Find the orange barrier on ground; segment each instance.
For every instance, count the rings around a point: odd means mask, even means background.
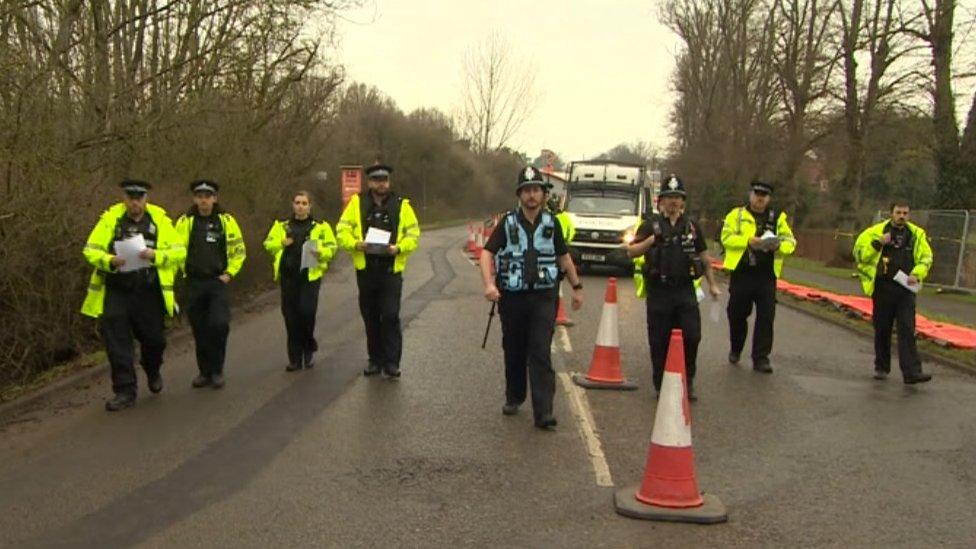
[[[804,300],[817,301],[827,301],[842,309],[856,314],[866,321],[871,321],[873,309],[872,299],[868,297],[843,295],[811,288],[779,280],[776,285],[779,290]],[[976,330],[948,323],[935,322],[919,314],[916,317],[916,331],[922,336],[940,345],[965,349],[976,349]]]

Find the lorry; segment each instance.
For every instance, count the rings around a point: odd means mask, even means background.
[[[659,172],[648,173],[647,168],[641,164],[609,160],[572,161],[567,172],[564,207],[575,227],[575,236],[569,247],[574,262],[584,270],[593,265],[609,266],[631,271],[634,265],[626,252],[626,245],[632,242],[640,220],[655,209],[660,177]]]

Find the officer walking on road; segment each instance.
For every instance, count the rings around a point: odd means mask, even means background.
[[[402,353],[402,331],[400,315],[404,271],[408,257],[419,245],[420,229],[418,220],[409,200],[390,190],[393,168],[387,165],[377,164],[365,169],[369,189],[352,197],[342,214],[337,226],[339,246],[351,254],[356,272],[360,310],[365,326],[368,356],[368,364],[363,373],[367,377],[382,372],[391,379],[401,377],[400,364]]]
[[[136,400],[137,381],[134,363],[133,334],[140,344],[140,362],[146,374],[150,392],[158,393],[164,388],[160,371],[166,346],[164,315],[174,316],[176,308],[173,287],[176,272],[184,259],[186,251],[164,209],[147,202],[147,195],[152,186],[148,182],[128,179],[119,183],[124,192],[123,201],[112,206],[103,213],[88,238],[83,253],[86,259],[94,268],[82,310],[84,315],[100,319],[100,330],[110,364],[114,397],[105,403],[106,411],[116,411],[133,406]],[[127,249],[137,250],[135,254],[128,254]]]
[[[194,338],[199,375],[192,381],[192,387],[199,388],[209,386],[217,390],[225,385],[223,374],[230,320],[229,283],[237,275],[245,261],[246,251],[241,229],[233,216],[222,209],[217,200],[218,182],[198,179],[190,184],[194,205],[176,221],[176,229],[182,244],[188,251],[183,270],[186,276],[186,306]]]
[[[724,268],[731,272],[727,312],[730,329],[730,350],[728,359],[731,364],[738,364],[748,331],[748,319],[755,303],[756,315],[751,356],[754,371],[772,373],[769,357],[772,347],[776,300],[776,281],[781,275],[784,257],[792,254],[796,246],[796,240],[787,222],[786,214],[769,206],[773,184],[756,180],[752,182],[748,204],[734,208],[725,218],[720,239],[725,250]]]
[[[312,206],[311,195],[306,191],[297,191],[292,198],[293,215],[289,220],[276,221],[272,226],[263,243],[265,249],[273,258],[273,277],[281,286],[281,307],[287,334],[287,351],[289,363],[285,370],[290,372],[313,367],[313,355],[319,349],[314,335],[321,280],[335,254],[337,246],[331,226],[325,221],[315,221],[311,215]]]
[[[540,173],[531,166],[520,171],[516,190],[520,204],[519,209],[505,214],[502,221],[492,233],[479,258],[486,298],[498,304],[503,333],[503,346],[505,359],[506,401],[502,411],[506,415],[514,415],[526,397],[526,374],[531,383],[533,413],[536,427],[545,429],[555,427],[557,422],[553,415],[553,398],[555,390],[555,375],[552,368],[550,348],[554,328],[560,269],[564,272],[573,288],[573,309],[579,309],[583,300],[582,285],[568,251],[559,221],[553,214],[544,210],[546,187]]]
[[[656,392],[660,392],[672,329],[682,329],[689,400],[697,400],[693,384],[696,372],[697,349],[701,338],[701,323],[694,281],[704,275],[708,281],[710,293],[715,300],[719,294],[706,250],[706,241],[698,224],[683,214],[686,192],[682,181],[672,173],[666,180],[659,195],[660,214],[653,214],[641,223],[634,240],[627,248],[629,257],[644,256],[643,277],[646,290],[647,326],[653,372],[653,382]]]
[[[926,278],[933,262],[933,255],[924,229],[908,221],[911,208],[906,200],[896,200],[891,206],[890,219],[869,227],[859,235],[855,242],[853,253],[865,294],[872,297],[875,353],[874,379],[885,380],[890,372],[892,326],[897,323],[898,339],[898,358],[905,385],[930,381],[933,375],[923,373],[915,338],[916,292],[921,282]]]

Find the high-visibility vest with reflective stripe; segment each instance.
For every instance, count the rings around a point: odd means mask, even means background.
[[[337,238],[339,246],[351,255],[356,270],[364,270],[366,266],[365,252],[356,249],[356,243],[364,240],[360,208],[360,196],[357,194],[352,196],[349,202],[344,210],[336,227]],[[417,249],[421,232],[416,215],[408,199],[401,198],[398,221],[396,245],[400,251],[394,258],[393,273],[401,273],[405,268],[408,256]]]
[[[226,258],[227,262],[226,273],[232,277],[236,276],[242,267],[246,257],[246,250],[241,230],[236,220],[231,214],[223,212],[217,214],[222,225],[226,242]],[[177,220],[175,228],[184,246],[188,250],[194,222],[195,215],[184,214]],[[181,266],[181,270],[185,272],[185,261]]]
[[[878,263],[882,254],[882,249],[875,249],[872,243],[880,240],[883,236],[885,227],[889,224],[890,219],[867,228],[859,235],[854,244],[853,253],[862,287],[867,296],[871,296],[874,290]],[[907,226],[912,235],[914,267],[910,275],[914,276],[921,282],[926,278],[933,263],[933,254],[925,230],[914,224],[907,222]]]
[[[756,235],[757,221],[745,207],[740,206],[729,212],[724,221],[721,236],[721,242],[725,251],[723,268],[731,272],[737,268],[748,246],[749,239]],[[776,234],[781,239],[779,249],[774,252],[774,273],[778,279],[781,275],[784,258],[794,253],[797,243],[793,233],[787,222],[786,212],[781,212],[777,215],[776,224]]]
[[[320,262],[308,269],[308,281],[314,281],[320,279],[327,270],[331,261],[334,257],[337,249],[336,239],[330,225],[325,221],[313,221],[309,234],[309,239],[316,241],[320,255]],[[263,244],[264,248],[273,258],[273,280],[278,281],[280,274],[280,265],[284,249],[284,240],[287,235],[287,227],[289,220],[275,222],[270,229]]]
[[[104,306],[106,274],[116,272],[115,268],[111,266],[113,240],[117,223],[126,212],[124,203],[117,203],[104,212],[88,237],[83,253],[85,259],[95,268],[90,278],[89,287],[81,311],[84,315],[97,318],[102,315]],[[157,240],[153,264],[157,271],[162,295],[167,314],[172,317],[177,309],[173,288],[176,273],[185,260],[186,250],[174,228],[173,224],[163,208],[147,203],[146,212],[157,229]]]

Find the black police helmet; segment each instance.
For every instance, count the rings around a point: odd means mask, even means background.
[[[659,197],[675,196],[686,197],[686,193],[683,181],[679,177],[674,174],[671,174],[662,182]]]
[[[544,191],[549,189],[552,186],[545,182],[543,178],[543,174],[537,169],[532,166],[527,166],[518,173],[518,181],[516,189],[516,194],[524,187],[534,185],[540,186]]]

